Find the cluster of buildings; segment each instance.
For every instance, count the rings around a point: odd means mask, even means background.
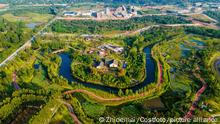
[[[65,12],[64,11],[63,16],[73,17],[74,16],[89,16],[97,18],[129,18],[137,15],[137,8],[134,6],[127,6],[127,7],[123,5],[116,8],[111,8],[107,7],[103,10],[97,11],[91,11],[93,10],[86,12]]]
[[[98,55],[102,58],[108,55],[107,49],[108,50],[109,50],[118,54],[122,53],[124,49],[123,47],[116,46],[109,44],[104,44],[106,45],[102,45],[98,47],[99,51],[98,49]]]
[[[158,10],[162,13],[171,14],[183,14],[198,13],[202,13],[204,11],[208,10],[219,11],[220,9],[220,3],[208,2],[198,2],[194,3],[186,3],[186,7],[179,7],[172,5],[155,6],[143,6],[142,9],[146,10],[146,9],[148,10],[153,9]]]
[[[101,59],[103,60],[99,61],[94,60],[94,64],[95,62],[94,66],[98,69],[109,68],[117,68],[122,67],[124,69],[128,68],[127,67],[127,62],[123,60],[124,61],[120,61],[113,59],[103,58]]]
[[[64,12],[63,15],[66,16],[75,16],[79,14],[76,12]]]
[[[191,5],[188,6],[188,10],[191,12],[198,13],[200,13],[206,10],[211,10],[215,11],[218,10],[216,11],[220,10],[220,3],[215,3],[207,2],[203,3],[205,2],[201,3],[203,2],[198,2],[196,3],[195,3]]]
[[[0,2],[0,10],[5,10],[9,8],[9,4],[1,4]]]
[[[188,5],[186,9],[184,9],[177,12],[182,13],[191,13],[189,12],[197,13],[201,13],[206,10],[208,10],[219,11],[220,9],[220,3],[203,2],[198,2],[196,3],[195,3]]]
[[[69,11],[71,12],[68,11],[66,12],[64,12],[63,15],[64,16],[72,17],[77,16],[92,16],[92,13],[94,13],[94,11],[82,12],[77,12]]]
[[[112,8],[106,7],[104,11],[97,12],[93,13],[93,16],[97,18],[129,18],[133,16],[136,16],[137,14],[137,9],[133,6],[129,6],[127,7],[123,5],[122,5],[117,8]]]
[[[95,65],[94,65],[97,69],[101,69],[107,67],[114,68],[118,68],[119,66],[119,61],[115,60],[102,59],[100,62],[95,62]]]
[[[113,8],[107,7],[105,9],[101,10],[91,10],[83,12],[64,12],[63,15],[66,16],[87,16],[94,17],[98,19],[119,18],[124,18],[126,19],[138,15],[137,11],[141,9],[154,9],[158,10],[162,13],[175,14],[179,14],[196,13],[200,13],[205,10],[212,10],[216,11],[217,9],[219,12],[220,8],[220,3],[208,2],[197,2],[195,3],[186,3],[187,7],[183,8],[176,8],[176,6],[169,5],[157,6],[142,6],[141,8],[134,6],[128,6],[122,5],[117,8]]]
[[[98,48],[102,50],[103,50],[107,49],[112,51],[116,53],[122,53],[124,49],[123,47],[113,45],[109,44],[105,44],[98,47]]]
[[[220,10],[220,3],[209,2],[203,3],[205,2],[196,2],[198,3],[194,3],[192,6],[195,8],[207,9],[214,10]]]
[[[119,54],[123,52],[124,50],[124,48],[119,46],[117,46],[110,44],[103,44],[105,45],[98,46],[98,50],[97,50],[93,48],[91,48],[88,52],[88,54],[91,54],[97,51],[98,55],[101,57],[101,61],[94,60],[94,67],[98,68],[96,69],[112,68],[119,68],[121,64],[123,66],[121,67],[125,69],[127,67],[127,63],[124,61],[113,59],[109,59],[105,57],[108,55],[108,51],[115,52],[113,53]]]
[[[107,49],[108,50],[109,50],[118,54],[122,53],[124,50],[124,48],[122,47],[109,44],[105,44],[105,45],[98,46],[98,50],[99,49],[97,53],[98,53],[99,56],[103,58],[104,57],[108,55]],[[91,49],[87,52],[90,54],[94,53],[96,50],[95,49]]]

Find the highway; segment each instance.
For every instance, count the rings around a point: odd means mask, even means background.
[[[27,47],[31,45],[31,43],[35,38],[36,37],[42,33],[44,33],[42,32],[56,20],[61,18],[58,17],[60,16],[56,16],[51,20],[39,31],[33,36],[32,36],[30,40],[27,41],[19,48],[9,56],[2,62],[0,63],[0,67],[1,67],[6,64],[6,63],[14,58],[20,51],[25,49]],[[127,36],[143,32],[150,29],[154,27],[165,26],[171,27],[186,26],[202,26],[199,24],[163,24],[159,25],[153,25],[145,27],[141,29],[137,30],[133,32],[124,33],[115,35],[116,36],[112,36],[114,37]]]
[[[57,20],[59,16],[63,13],[66,8],[67,7],[68,7],[66,4],[65,8],[61,9],[61,11],[52,19],[40,30],[33,36],[20,47],[14,52],[9,56],[2,62],[0,63],[0,67],[4,66],[7,62],[13,59],[20,51],[25,49],[26,47],[31,46],[31,42],[39,35],[41,35],[46,28],[50,26],[53,22]]]
[[[201,15],[216,23],[218,22],[216,19],[212,18],[209,16],[208,16],[205,14],[201,12],[200,13],[196,13],[184,14],[182,15],[189,16],[197,15],[195,14]]]
[[[25,49],[27,47],[31,45],[31,43],[35,38],[36,37],[42,33],[43,33],[43,31],[57,19],[57,16],[56,16],[51,20],[39,31],[33,36],[32,36],[30,40],[27,41],[20,47],[7,58],[2,62],[0,63],[0,67],[1,67],[6,64],[6,63],[14,58],[20,51]]]
[[[194,24],[164,24],[152,25],[144,27],[143,28],[132,31],[125,32],[109,36],[98,34],[82,34],[78,36],[83,37],[94,37],[92,38],[97,37],[97,38],[100,37],[104,37],[113,38],[127,36],[131,36],[136,34],[141,33],[148,30],[153,28],[156,27],[163,27],[161,26],[168,27],[174,27],[189,26],[203,26],[201,25],[196,23]],[[57,34],[55,35],[60,37],[64,36],[71,36],[73,37],[77,35],[73,35],[66,33],[68,34]],[[45,33],[45,35],[51,35],[52,37],[53,33]]]
[[[118,34],[112,37],[128,36],[134,35],[140,33],[141,33],[148,30],[153,28],[156,27],[162,27],[160,26],[169,27],[174,27],[189,26],[203,26],[199,24],[159,24],[157,25],[153,25],[142,28],[132,32],[129,32]]]
[[[162,26],[169,27],[175,27],[188,26],[201,26],[198,24],[162,24],[158,25],[154,25],[150,26],[140,29],[133,33],[140,33],[150,29],[154,27],[158,27]]]

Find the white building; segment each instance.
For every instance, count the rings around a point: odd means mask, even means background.
[[[62,15],[67,16],[75,16],[79,13],[75,12],[64,12],[64,14]]]
[[[114,67],[117,68],[118,66],[118,61],[114,60],[113,63],[112,63],[108,66],[112,68]]]

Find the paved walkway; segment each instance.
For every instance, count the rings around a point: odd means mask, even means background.
[[[75,114],[73,109],[71,105],[69,103],[65,102],[63,102],[66,106],[68,109],[69,113],[73,120],[75,124],[81,124],[81,123]]]
[[[197,106],[201,96],[204,92],[208,86],[208,85],[203,78],[200,78],[202,77],[198,74],[196,74],[195,72],[193,73],[195,77],[199,79],[203,84],[203,86],[199,89],[201,90],[197,91],[196,96],[194,99],[193,103],[192,104],[192,105],[189,110],[184,117],[185,118],[191,118],[189,119],[193,118],[193,114]]]

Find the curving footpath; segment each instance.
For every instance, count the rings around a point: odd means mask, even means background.
[[[75,114],[72,107],[69,103],[65,102],[63,102],[66,106],[68,110],[70,115],[72,118],[75,124],[81,124],[81,123]]]
[[[203,84],[202,88],[200,88],[200,89],[196,94],[196,96],[194,100],[192,105],[189,110],[184,117],[185,118],[191,118],[189,119],[193,118],[193,114],[197,106],[201,96],[207,88],[208,86],[208,82],[207,84],[203,78],[200,78],[202,77],[198,74],[196,74],[195,72],[193,73],[195,77],[199,79]]]
[[[161,63],[159,61],[158,64],[159,73],[158,77],[159,75],[158,84],[162,84],[163,82],[163,77],[162,79],[163,75],[163,68]]]
[[[112,102],[110,103],[115,102],[123,102],[127,100],[130,100],[128,101],[133,100],[140,99],[142,97],[146,96],[146,93],[137,94],[139,95],[137,96],[138,95],[130,96],[119,97],[111,98],[106,98],[99,96],[92,92],[82,89],[78,89],[76,90],[72,90],[64,92],[64,94],[69,94],[78,93],[82,93],[89,96],[98,101],[107,102]]]
[[[115,35],[113,37],[129,36],[135,35],[136,34],[141,33],[150,29],[157,27],[165,26],[166,27],[179,27],[186,26],[184,27],[198,26],[202,26],[202,25],[195,23],[197,24],[160,24],[148,26],[137,30],[131,32],[127,32]]]
[[[23,45],[19,48],[7,58],[1,63],[0,62],[0,67],[1,67],[6,64],[6,63],[14,58],[19,52],[23,50],[27,47],[30,46],[32,41],[39,35],[43,33],[43,31],[55,21],[60,18],[57,17],[57,16],[50,21],[39,31],[29,40]],[[154,27],[166,26],[169,27],[174,27],[189,26],[202,26],[199,24],[160,24],[156,25],[153,25],[145,27],[141,29],[137,30],[133,32],[128,33],[124,33],[113,36],[114,37],[126,36],[130,36],[138,33],[141,33],[150,29]]]
[[[75,90],[70,90],[63,93],[64,95],[66,94],[81,93],[85,94],[91,97],[96,100],[106,102],[122,102],[126,100],[134,100],[138,99],[147,95],[145,92],[138,94],[138,97],[137,95],[129,96],[120,97],[110,98],[104,98],[100,96],[99,96],[94,93],[93,92],[82,89],[79,89]],[[160,86],[163,82],[163,68],[161,63],[159,61],[157,64],[159,71],[158,79],[157,79],[158,81],[157,86]],[[152,54],[153,56],[153,51]]]

